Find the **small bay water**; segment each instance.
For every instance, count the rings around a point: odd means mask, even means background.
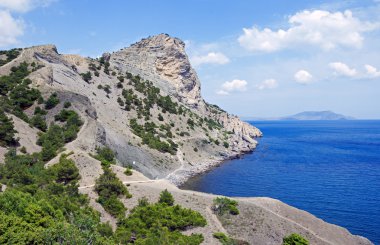
[[[307,211],[328,222],[342,226],[348,229],[351,233],[364,236],[376,244],[380,244],[380,121],[367,121],[361,120],[343,121],[269,121],[249,122],[263,131],[264,137],[258,139],[259,145],[255,151],[239,159],[229,161],[206,173],[189,180],[182,188],[230,196],[265,196],[278,199],[288,204]]]

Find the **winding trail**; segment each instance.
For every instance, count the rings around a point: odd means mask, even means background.
[[[160,181],[158,180],[138,180],[136,181],[127,181],[121,182],[125,185],[129,184],[144,183],[152,183]],[[95,186],[95,184],[90,185],[82,186],[78,187],[78,189],[82,189],[91,188]]]
[[[180,164],[180,167],[175,170],[166,176],[165,179],[169,179],[174,176],[175,176],[177,172],[185,170],[185,162],[183,159],[183,153],[179,147],[177,150],[176,156]],[[174,139],[173,142],[177,144],[179,143],[177,142],[182,142],[187,141],[193,139],[197,139],[205,138],[201,136],[203,135],[194,135],[196,136],[191,136],[178,139]]]

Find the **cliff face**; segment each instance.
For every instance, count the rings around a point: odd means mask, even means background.
[[[134,44],[129,47],[114,53],[111,56],[110,63],[116,67],[119,71],[125,72],[127,71],[139,75],[147,80],[154,81],[155,85],[161,89],[166,93],[177,98],[181,102],[191,108],[204,112],[205,108],[205,103],[202,98],[200,93],[201,89],[200,82],[196,73],[190,64],[187,56],[185,52],[185,45],[183,41],[164,34],[160,34],[140,41]]]
[[[169,95],[174,97],[198,114],[213,118],[222,124],[227,131],[233,132],[240,137],[243,142],[249,143],[249,145],[241,144],[241,141],[235,141],[234,144],[247,150],[257,143],[254,138],[263,135],[258,129],[242,121],[237,117],[231,115],[217,107],[208,105],[201,96],[201,85],[195,70],[193,69],[185,52],[185,46],[184,42],[176,38],[171,37],[166,34],[161,34],[140,41],[126,48],[114,53],[110,57],[110,62],[118,71],[125,72],[130,72],[140,76],[148,80],[154,81],[156,86]]]

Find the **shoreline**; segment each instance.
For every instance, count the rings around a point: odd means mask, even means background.
[[[164,179],[168,181],[172,184],[180,188],[188,181],[192,178],[212,170],[217,167],[228,161],[238,159],[247,154],[252,154],[255,150],[258,144],[258,143],[253,147],[246,151],[243,150],[219,159],[209,159],[190,167],[183,169],[178,169],[167,175]]]

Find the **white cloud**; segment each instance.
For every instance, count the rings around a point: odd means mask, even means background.
[[[229,95],[229,93],[223,90],[218,90],[216,93],[219,95]]]
[[[40,7],[45,7],[49,5],[51,3],[55,1],[56,0],[0,0],[0,8],[6,9],[11,11],[20,12],[27,12],[35,8]]]
[[[217,91],[217,94],[222,95],[227,95],[231,92],[238,91],[243,92],[241,91],[246,91],[248,82],[244,80],[234,79],[234,80],[223,83],[221,87],[221,90]]]
[[[289,28],[285,30],[281,29],[277,30],[272,30],[268,28],[261,30],[257,27],[247,28],[243,28],[244,34],[239,37],[238,40],[241,46],[251,51],[271,52],[293,47],[297,48],[301,45],[308,45],[320,47],[325,50],[329,50],[341,46],[358,48],[362,46],[363,40],[363,33],[379,28],[380,24],[362,21],[352,16],[352,12],[348,10],[341,12],[332,12],[320,10],[309,11],[305,10],[288,17]]]
[[[24,25],[22,20],[13,18],[9,12],[8,11],[0,10],[0,47],[15,44],[18,42],[17,39],[19,36],[23,35],[24,31]]]
[[[45,7],[57,0],[0,0],[0,47],[11,45],[18,43],[18,38],[24,34],[25,25],[22,19],[17,19],[12,16],[11,12],[19,12],[24,13],[38,7]]]
[[[259,90],[269,89],[273,89],[278,87],[278,84],[276,80],[274,79],[268,79],[266,80],[265,80],[260,84],[256,86]]]
[[[308,71],[304,70],[300,70],[294,74],[294,77],[297,82],[301,84],[309,84],[311,81],[313,77]]]
[[[345,63],[339,62],[334,62],[329,64],[329,67],[333,69],[336,75],[341,75],[349,77],[354,77],[356,74],[357,76],[357,71],[353,68],[351,68],[347,65]]]
[[[368,75],[372,77],[380,77],[380,71],[376,70],[378,69],[373,66],[366,64],[365,67],[366,70]]]
[[[202,55],[193,56],[191,59],[191,61],[194,66],[198,66],[204,64],[225,64],[229,62],[230,61],[228,57],[226,57],[223,53],[217,52],[210,52],[206,55],[200,56]]]

